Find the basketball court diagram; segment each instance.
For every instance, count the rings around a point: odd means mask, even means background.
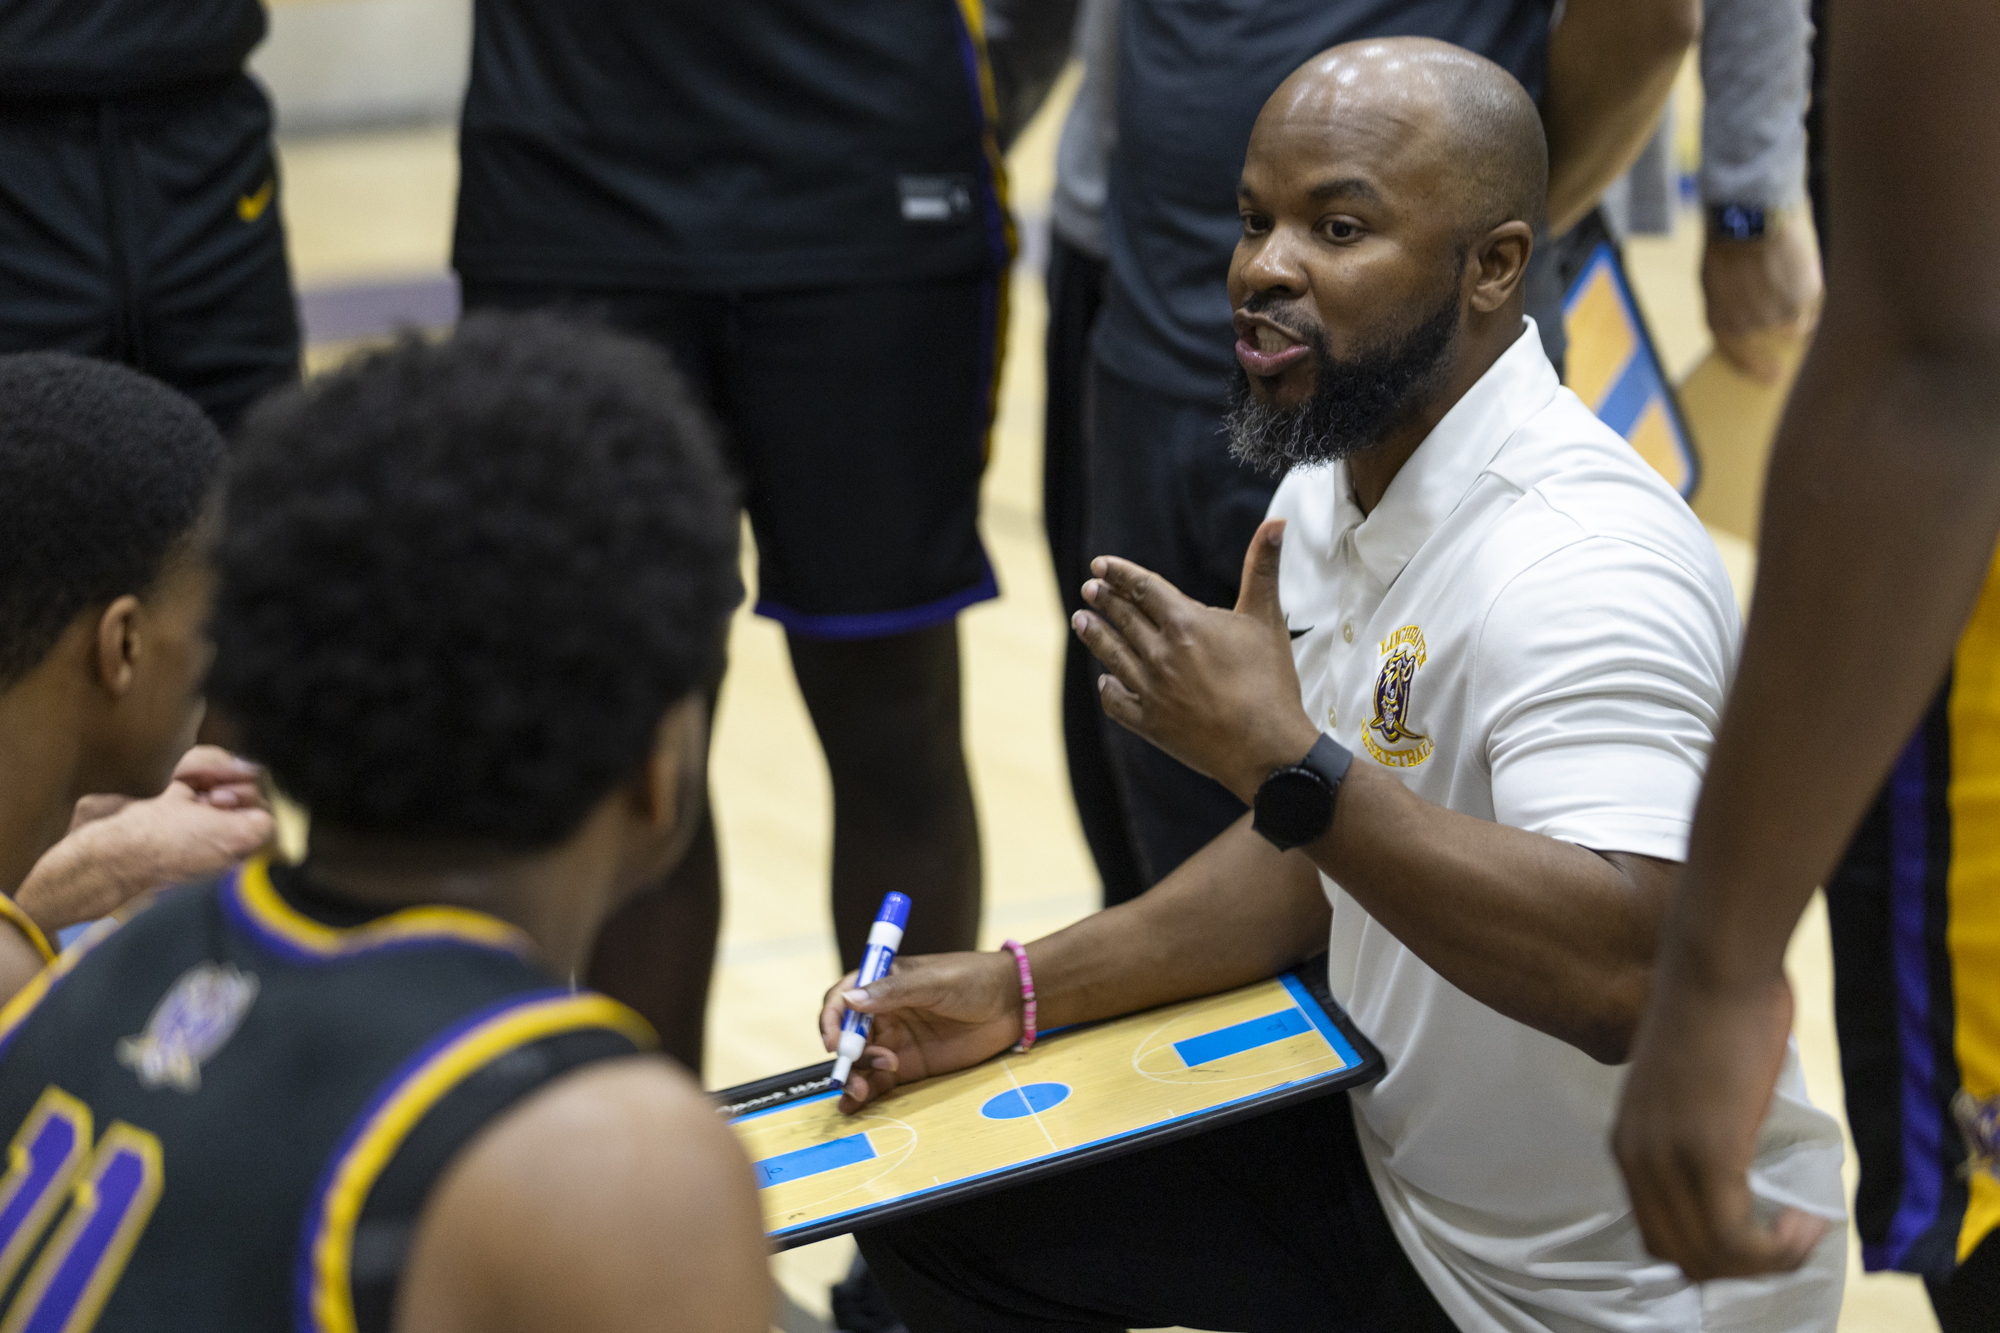
[[[1319,998],[1294,973],[1251,986],[1098,1024],[1048,1034],[1026,1055],[1008,1053],[969,1069],[897,1090],[849,1117],[838,1113],[836,1091],[817,1091],[737,1116],[732,1122],[754,1163],[768,1233],[781,1250],[873,1223],[1171,1137],[1301,1096],[1324,1094],[1378,1075],[1381,1061],[1330,1000]],[[826,1074],[821,1067],[719,1094],[726,1103],[791,1080],[795,1090]]]

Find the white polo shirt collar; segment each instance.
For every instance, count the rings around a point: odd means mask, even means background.
[[[1350,530],[1360,563],[1383,589],[1389,587],[1424,543],[1444,524],[1510,435],[1551,403],[1561,384],[1543,352],[1535,321],[1524,318],[1522,331],[1511,346],[1446,414],[1398,472],[1375,510],[1364,516],[1356,502],[1346,461],[1337,463],[1335,532]]]

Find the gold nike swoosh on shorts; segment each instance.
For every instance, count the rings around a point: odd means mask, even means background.
[[[274,196],[275,188],[275,179],[268,179],[253,193],[240,196],[236,203],[236,212],[243,223],[254,223],[262,216]]]

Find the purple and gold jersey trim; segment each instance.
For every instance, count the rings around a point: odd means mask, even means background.
[[[988,167],[988,189],[985,204],[986,222],[997,274],[1004,280],[1016,252],[1016,240],[1008,202],[1008,178],[1005,160],[997,138],[998,106],[985,35],[985,0],[955,0],[961,26],[961,54],[975,102],[984,153]]]
[[[267,860],[258,858],[245,863],[223,886],[220,899],[225,914],[233,923],[288,961],[307,963],[346,959],[378,950],[450,943],[490,948],[529,957],[536,951],[525,933],[489,915],[466,909],[442,906],[425,906],[402,909],[358,927],[336,928],[311,919],[287,904],[271,882]]]
[[[121,918],[106,918],[92,927],[0,1007],[0,1053],[4,1051],[23,1024],[59,981],[75,968],[85,955],[122,925]]]
[[[1894,1268],[1944,1282],[2000,1225],[2000,971],[2000,553],[1956,648],[1947,684],[1891,770],[1875,814],[1884,840],[1874,846],[1866,825],[1828,890],[1829,905],[1850,913],[1845,931],[1836,931],[1836,966],[1843,989],[1853,992],[1840,1021],[1849,1115],[1862,1158],[1862,1187],[1856,1203],[1867,1269]],[[1893,1005],[1893,1022],[1861,1011],[1884,999]]]
[[[1951,757],[1950,803],[1952,842],[1947,888],[1946,949],[1950,959],[1954,1047],[1963,1102],[1990,1108],[2000,1103],[2000,556],[1996,557],[1984,590],[1955,652],[1949,704]],[[2000,1224],[2000,1179],[1988,1145],[1967,1144],[1971,1158],[1965,1212],[1959,1228],[1957,1252],[1960,1263]]]
[[[13,926],[37,952],[44,964],[55,961],[56,953],[44,932],[11,897],[0,893],[0,917]]]
[[[960,45],[979,120],[982,148],[988,166],[984,204],[985,220],[994,268],[986,294],[990,316],[985,323],[987,379],[986,387],[987,423],[985,457],[991,459],[992,431],[996,420],[1006,336],[1009,319],[1010,274],[1017,251],[1017,240],[1008,199],[1007,167],[997,136],[998,105],[985,34],[985,0],[955,0],[961,26]]]
[[[296,1282],[297,1328],[312,1333],[358,1333],[351,1279],[351,1263],[356,1227],[371,1189],[425,1115],[465,1079],[505,1053],[552,1036],[590,1029],[609,1029],[627,1037],[644,1050],[658,1046],[654,1032],[637,1013],[602,995],[556,990],[519,995],[474,1014],[438,1035],[389,1078],[359,1115],[331,1159],[307,1213]]]

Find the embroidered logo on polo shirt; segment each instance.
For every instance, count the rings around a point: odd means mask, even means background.
[[[1363,742],[1369,753],[1379,762],[1392,767],[1413,767],[1426,761],[1435,749],[1432,739],[1414,730],[1410,724],[1410,703],[1413,680],[1427,658],[1423,634],[1418,626],[1408,625],[1398,629],[1380,643],[1379,651],[1385,656],[1374,690],[1374,716],[1363,730]]]

